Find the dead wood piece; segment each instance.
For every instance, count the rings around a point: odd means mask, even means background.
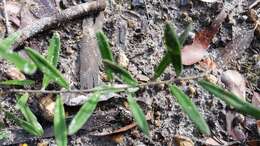
[[[90,2],[89,2],[77,5],[70,8],[64,10],[60,12],[58,12],[52,16],[48,17],[45,17],[23,28],[19,30],[18,30],[21,34],[21,36],[17,41],[13,47],[12,49],[14,49],[21,44],[26,40],[31,37],[37,34],[38,33],[50,28],[60,23],[64,24],[63,23],[76,18],[84,16],[92,12],[101,11],[102,11],[105,9],[106,5],[106,1],[104,0],[98,0]]]
[[[99,66],[101,63],[101,58],[96,40],[96,32],[101,31],[102,29],[103,22],[104,18],[104,14],[100,13],[96,18],[93,17],[84,19],[83,24],[83,37],[80,42],[80,81],[81,89],[87,89],[92,88],[96,86],[100,83],[99,72]]]

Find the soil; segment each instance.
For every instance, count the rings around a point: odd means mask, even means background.
[[[182,0],[178,1],[172,0],[109,0],[107,7],[104,13],[104,21],[103,30],[109,38],[114,57],[121,53],[125,54],[129,60],[128,69],[134,77],[139,77],[139,80],[152,78],[156,64],[157,66],[165,51],[163,40],[163,29],[166,21],[170,21],[175,27],[177,32],[181,33],[190,22],[194,28],[187,43],[192,42],[192,36],[203,28],[208,27],[221,10],[225,7],[231,7],[232,10],[217,34],[214,38],[208,50],[209,55],[204,58],[210,58],[219,66],[214,70],[209,73],[216,79],[218,84],[223,85],[220,80],[222,72],[228,70],[236,70],[244,76],[246,81],[246,96],[248,101],[250,101],[254,92],[259,92],[259,83],[260,67],[259,62],[260,44],[259,35],[255,34],[253,40],[247,48],[240,50],[235,50],[240,53],[228,62],[221,62],[222,59],[220,51],[242,31],[249,31],[255,26],[249,19],[247,14],[248,6],[253,2],[250,0],[228,0],[224,2],[220,1],[212,3],[208,3],[197,0]],[[114,138],[106,136],[97,136],[101,133],[107,133],[131,123],[132,119],[127,107],[125,95],[121,94],[121,98],[113,98],[99,103],[95,113],[102,115],[109,115],[116,111],[116,117],[111,116],[113,120],[103,118],[95,120],[96,127],[90,124],[92,128],[69,137],[69,145],[77,146],[84,145],[167,145],[173,145],[177,135],[185,136],[189,138],[197,145],[202,145],[209,137],[201,134],[195,126],[183,112],[173,96],[168,92],[168,86],[152,86],[146,87],[137,92],[136,98],[145,112],[150,115],[149,125],[150,129],[150,137],[145,136],[138,128],[133,128],[119,135],[124,140],[117,144]],[[64,76],[70,83],[70,87],[76,89],[80,89],[79,68],[79,56],[80,49],[79,44],[82,37],[82,18],[66,23],[47,31],[41,33],[26,41],[25,45],[35,49],[43,54],[47,54],[48,40],[56,30],[61,36],[62,50],[58,67]],[[233,138],[227,134],[226,125],[226,113],[229,109],[226,104],[208,93],[200,87],[194,79],[176,83],[180,87],[188,94],[208,123],[212,132],[216,138],[227,142],[234,142]],[[1,107],[18,115],[21,115],[15,108],[15,94],[3,94],[0,99],[1,101]],[[46,121],[37,107],[38,99],[43,94],[33,94],[29,100],[30,105],[39,118],[42,124],[47,127],[52,124]],[[199,63],[185,67],[181,76],[186,77],[202,74],[205,70],[201,69]],[[52,138],[36,138],[36,140],[30,139],[22,142],[34,145],[46,143],[49,145],[55,145],[55,140]],[[0,80],[6,80],[7,78],[5,71],[12,65],[1,59],[0,68]],[[33,76],[27,76],[27,78],[37,81],[36,86],[32,87],[25,87],[28,89],[41,89],[41,84],[42,74],[38,72]],[[255,125],[253,123],[253,128],[246,132],[247,138],[243,141],[248,141],[259,138]],[[160,78],[160,80],[168,80],[175,77],[175,73],[172,67],[168,67],[165,72]],[[14,123],[4,118],[3,113],[0,113],[1,120],[8,129],[19,129]],[[79,107],[74,107],[66,106],[66,109],[69,114],[74,114]],[[259,18],[260,10],[259,6],[255,8]],[[58,89],[57,85],[53,85],[48,89]],[[2,90],[8,90],[9,87],[2,86]],[[7,144],[18,143],[11,140]]]

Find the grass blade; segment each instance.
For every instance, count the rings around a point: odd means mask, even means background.
[[[61,45],[60,41],[60,37],[58,33],[54,33],[50,41],[49,42],[50,44],[48,48],[48,52],[47,61],[52,65],[55,67],[57,67],[58,62],[59,58],[60,47]],[[50,81],[50,78],[48,76],[44,75],[43,80],[42,86],[44,86],[41,88],[45,89],[48,85]]]
[[[35,84],[35,81],[31,80],[7,80],[5,81],[1,81],[0,84],[5,85],[10,85],[23,86]]]
[[[62,101],[60,96],[55,97],[57,98],[56,101],[55,105],[54,120],[54,133],[57,145],[60,146],[67,146],[67,129],[65,119],[65,113]]]
[[[19,98],[17,102],[17,106],[21,111],[26,120],[26,122],[30,123],[37,132],[39,135],[43,135],[44,132],[42,127],[39,122],[38,122],[36,117],[30,109],[28,105],[27,106],[27,101],[29,97],[29,95],[27,94],[25,94],[23,95]]]
[[[81,107],[79,111],[73,119],[70,124],[68,129],[69,133],[69,135],[71,135],[75,133],[82,127],[92,114],[94,111],[96,107],[99,100],[101,94],[98,92],[94,93],[93,94],[87,102],[86,100],[86,103]]]
[[[112,62],[114,62],[114,60],[112,52],[109,44],[108,39],[104,33],[102,32],[97,32],[96,35],[97,42],[98,44],[102,59],[104,59],[108,60]],[[109,79],[109,80],[113,80],[112,71],[105,66],[106,73]]]
[[[108,60],[103,60],[104,65],[108,67],[112,72],[118,75],[119,75],[119,76],[123,81],[124,82],[131,85],[136,85],[138,82],[133,78],[129,72],[115,63]]]
[[[134,99],[130,93],[129,92],[127,99],[128,103],[134,118],[136,122],[139,127],[144,133],[145,134],[148,136],[149,134],[149,129],[147,121],[145,117],[145,115],[141,108]]]
[[[171,62],[171,58],[170,54],[166,54],[162,59],[159,64],[155,69],[155,71],[154,69],[155,74],[153,78],[156,79],[160,76],[169,65]]]
[[[58,83],[61,86],[67,89],[69,88],[69,84],[68,83],[63,77],[61,73],[52,65],[41,55],[37,52],[30,48],[26,48],[25,50],[26,50],[28,55],[34,62],[41,71],[47,76],[51,79]]]
[[[176,98],[182,109],[189,117],[203,134],[205,134],[209,135],[210,133],[209,127],[208,126],[206,122],[202,117],[195,105],[187,95],[175,85],[171,85],[170,88],[171,94],[176,97]]]
[[[192,29],[192,27],[191,22],[186,28],[183,33],[179,36],[179,40],[181,48],[182,48],[185,42],[188,37],[189,33]]]
[[[178,38],[176,34],[175,30],[171,24],[170,23],[166,23],[164,31],[164,42],[167,49],[167,55],[168,53],[170,54],[173,66],[175,69],[176,75],[179,76],[182,71],[181,54],[181,46]]]
[[[250,115],[256,118],[256,119],[260,119],[260,109],[259,109],[255,107],[249,103],[243,100],[232,93],[227,91],[220,87],[204,80],[200,80],[199,83],[202,87],[210,93],[214,95],[222,100],[227,104],[233,107],[240,112],[247,115]]]
[[[16,123],[26,131],[31,134],[37,136],[42,136],[42,134],[40,130],[39,132],[37,128],[36,130],[35,127],[30,123],[17,117],[9,112],[5,111],[5,117],[15,122]]]
[[[36,71],[36,67],[35,65],[31,63],[27,60],[23,58],[15,52],[14,52],[11,50],[10,49],[11,46],[16,40],[20,35],[20,33],[14,33],[12,34],[6,38],[2,40],[0,40],[0,56],[5,59],[11,63],[15,64],[15,65],[18,69],[23,71],[28,74],[32,74]]]

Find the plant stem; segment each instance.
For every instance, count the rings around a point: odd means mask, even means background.
[[[14,92],[21,93],[50,93],[54,94],[61,93],[88,93],[98,91],[102,91],[107,89],[90,88],[92,89],[76,90],[34,90],[16,89],[11,89],[7,91],[3,91],[5,92],[14,93]],[[206,75],[206,73],[201,73],[203,74],[192,76],[186,77],[174,79],[173,80],[159,81],[154,81],[145,83],[141,83],[135,86],[124,84],[119,85],[121,86],[114,86],[117,89],[125,89],[137,87],[145,87],[154,85],[167,84],[173,83],[177,81],[184,80],[190,80],[200,78]],[[111,86],[113,87],[113,85]]]
[[[11,30],[10,27],[11,29],[10,25],[8,15],[6,8],[6,0],[3,0],[3,8],[5,21],[6,33],[6,35],[9,35],[11,31]]]

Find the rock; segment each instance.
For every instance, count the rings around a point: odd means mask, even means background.
[[[135,21],[130,19],[129,20],[128,18],[127,23],[128,28],[130,28],[134,29],[137,25]]]
[[[205,78],[206,80],[212,83],[216,84],[218,80],[217,77],[214,76],[214,75],[208,74],[210,75],[206,75]]]
[[[127,57],[124,52],[121,51],[121,53],[120,51],[116,59],[117,63],[121,66],[125,68],[127,68],[129,63],[129,59]]]
[[[50,94],[44,97],[41,97],[40,102],[39,100],[39,105],[41,110],[42,116],[47,120],[51,122],[53,121],[54,114],[55,104],[54,99],[53,101],[53,96]]]
[[[177,146],[194,146],[194,145],[193,141],[189,138],[184,136],[179,135],[175,135],[174,138],[174,140]]]
[[[227,89],[228,89],[237,96],[243,98],[241,99],[245,100],[246,92],[246,86],[245,81],[242,75],[238,72],[234,70],[228,70],[223,73],[221,77],[221,81],[225,84]]]
[[[136,79],[140,81],[146,82],[149,81],[149,78],[146,76],[142,74],[138,74],[137,76],[136,74]]]
[[[10,67],[12,68],[8,68],[6,72],[7,76],[13,80],[25,80],[26,79],[24,74],[16,68],[14,67]]]
[[[196,88],[192,87],[194,86],[189,86],[188,89],[190,96],[194,96],[196,93]]]

